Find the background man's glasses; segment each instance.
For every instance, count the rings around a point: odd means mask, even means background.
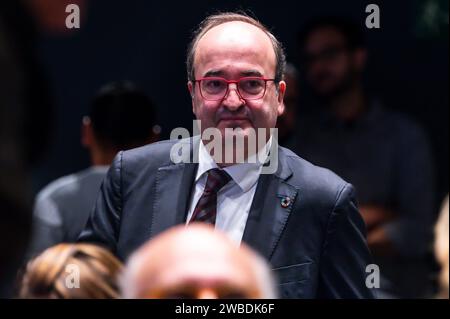
[[[240,97],[245,100],[253,100],[260,99],[264,97],[267,85],[267,81],[275,81],[275,79],[269,79],[261,77],[244,77],[237,80],[229,80],[219,77],[206,77],[193,81],[199,83],[200,93],[203,99],[210,101],[218,101],[224,99],[227,95],[229,91],[229,84],[234,83],[236,84],[237,92]]]
[[[321,61],[327,62],[335,60],[339,55],[343,53],[348,52],[350,48],[347,47],[349,46],[331,46],[323,49],[319,52],[314,54],[308,53],[309,54],[304,54],[301,61],[303,66],[307,66],[312,64],[318,61],[323,62]]]

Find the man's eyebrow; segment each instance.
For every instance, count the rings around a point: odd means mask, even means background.
[[[262,77],[262,73],[257,70],[248,70],[240,72],[241,75],[244,76],[253,76]]]
[[[249,70],[242,71],[241,70],[240,75],[244,77],[254,76],[258,77],[262,77],[262,73],[260,71],[251,69]],[[211,70],[207,72],[206,72],[203,77],[215,77],[215,76],[219,77],[223,77],[225,74],[225,72],[221,70]]]
[[[203,77],[207,77],[222,76],[224,75],[224,72],[220,70],[211,70],[207,72],[206,72]]]

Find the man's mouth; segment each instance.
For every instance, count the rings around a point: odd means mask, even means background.
[[[250,121],[248,117],[240,117],[235,116],[231,117],[223,117],[219,119],[219,123],[221,121],[231,122],[246,121]]]

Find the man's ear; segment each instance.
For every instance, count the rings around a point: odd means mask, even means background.
[[[194,101],[195,93],[195,87],[193,82],[192,81],[188,81],[187,85],[188,87],[189,93],[191,97],[192,106],[192,110],[194,114],[196,114],[195,109]]]
[[[81,131],[81,143],[84,147],[89,148],[93,145],[94,141],[94,139],[91,121],[89,117],[88,116],[84,116],[82,120]]]
[[[157,142],[160,140],[160,136],[161,128],[159,125],[155,124],[152,129],[152,130],[151,134],[147,140],[148,145],[149,144]]]
[[[285,107],[284,102],[284,98],[286,90],[286,82],[284,81],[280,81],[278,84],[277,93],[278,107],[277,112],[278,116],[282,115],[284,112]]]
[[[187,85],[188,87],[189,93],[192,99],[194,98],[194,93],[195,93],[194,89],[194,85],[193,85],[192,81],[188,81]]]

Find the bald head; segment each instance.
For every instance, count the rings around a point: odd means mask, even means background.
[[[276,69],[276,58],[272,43],[268,35],[261,29],[251,24],[240,21],[233,21],[218,25],[209,30],[199,40],[196,47],[194,57],[195,77],[200,78],[206,76],[208,72],[222,72],[232,66],[238,67],[241,63],[243,68],[251,70],[251,68],[257,66],[255,71],[259,75],[263,75],[269,78],[274,78]],[[213,75],[225,75],[216,73]]]
[[[233,31],[238,31],[237,28],[247,28],[246,33],[246,37],[255,35],[259,37],[261,33],[265,35],[265,40],[269,40],[271,44],[271,49],[276,59],[276,63],[275,76],[276,82],[282,80],[286,61],[284,50],[282,44],[277,39],[269,30],[268,28],[256,19],[249,16],[244,13],[226,12],[225,12],[207,16],[199,25],[197,29],[193,32],[192,40],[189,45],[186,62],[189,81],[194,81],[195,77],[194,62],[196,55],[198,43],[202,40],[205,35],[219,26],[226,24],[234,23],[233,29],[236,26],[235,30],[229,29],[230,33],[227,37],[223,37],[220,39],[222,43],[227,40],[236,43],[239,39],[230,37],[234,35],[240,36],[245,34],[234,33]],[[253,31],[258,31],[253,34],[248,34],[247,31]],[[229,24],[226,28],[231,27]],[[214,30],[217,32],[220,30]]]
[[[239,247],[226,236],[203,224],[187,226],[181,226],[173,228],[161,234],[140,248],[130,259],[122,283],[123,295],[127,298],[273,298],[273,285],[269,270],[262,260],[246,247]]]

